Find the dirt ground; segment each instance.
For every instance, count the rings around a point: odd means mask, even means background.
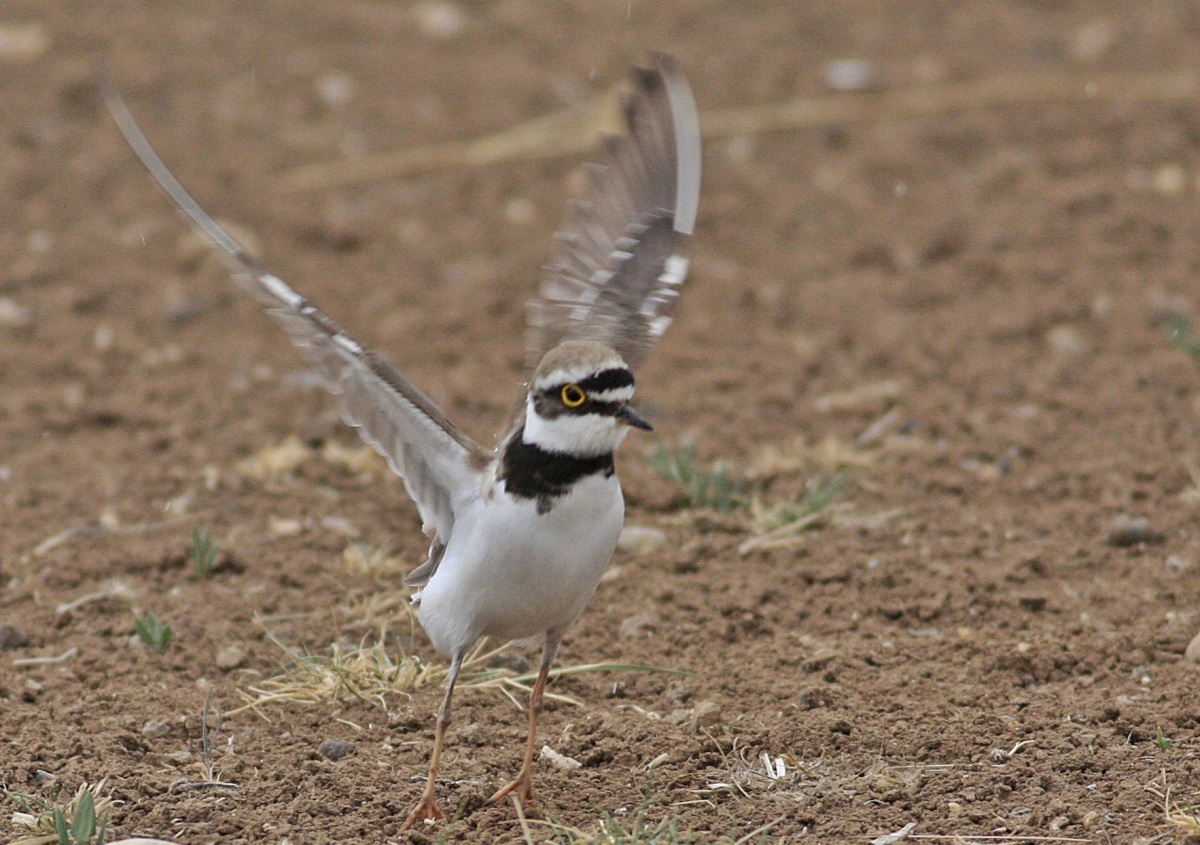
[[[866,842],[915,822],[911,841],[1139,842],[1183,840],[1200,793],[1200,669],[1184,652],[1200,628],[1200,369],[1168,331],[1200,306],[1200,81],[1169,89],[1161,74],[1200,68],[1200,18],[1189,3],[782,3],[769,0],[642,2],[65,2],[9,0],[0,9],[0,774],[7,789],[61,803],[85,781],[116,800],[109,838],[146,834],[188,843],[573,841],[584,833],[676,819],[684,841],[727,842],[774,823],[757,841]],[[119,137],[93,87],[105,65],[159,151],[207,208],[247,237],[271,267],[430,392],[469,432],[488,442],[501,428],[522,374],[523,308],[586,155],[541,156],[288,191],[295,168],[474,138],[588,102],[652,49],[677,55],[706,117],[705,182],[690,277],[677,320],[639,376],[639,399],[658,431],[627,442],[620,459],[631,525],[653,530],[624,552],[560,652],[560,664],[629,663],[678,671],[582,673],[556,679],[541,738],[579,769],[538,762],[539,798],[553,823],[522,830],[511,807],[481,801],[516,770],[526,720],[497,686],[462,688],[439,792],[456,818],[411,836],[397,830],[421,788],[444,665],[407,613],[400,572],[421,560],[425,542],[401,484],[364,457],[286,341],[180,221]],[[240,709],[274,678],[297,679],[296,653],[328,659],[332,651],[420,666],[429,684]],[[702,467],[721,459],[747,478],[755,510],[690,507],[645,458],[661,442],[695,440]],[[767,544],[771,511],[836,478],[836,497],[806,530]],[[803,98],[837,104],[836,116],[805,126],[771,106]],[[152,612],[170,624],[174,640],[158,655],[136,637],[134,619]],[[865,60],[872,93],[831,91],[839,59]],[[194,532],[210,530],[220,547],[208,573],[193,562]],[[354,752],[334,762],[317,750],[325,739],[350,740]],[[766,121],[735,125],[729,111],[755,106]],[[355,551],[390,548],[396,560],[354,561]],[[0,840],[20,837],[6,801]],[[497,661],[519,670],[529,655],[510,650]],[[1023,99],[1022,79],[1057,95]],[[989,81],[964,102],[944,94]]]

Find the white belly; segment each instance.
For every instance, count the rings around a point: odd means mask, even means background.
[[[549,513],[538,514],[536,500],[510,499],[499,491],[491,498],[478,500],[458,516],[441,564],[421,594],[419,618],[437,649],[452,655],[467,648],[483,635],[502,640],[525,638],[567,628],[577,617],[590,599],[613,553],[623,523],[624,502],[616,475],[583,478],[571,493],[554,501]]]

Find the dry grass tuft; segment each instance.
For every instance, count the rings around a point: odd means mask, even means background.
[[[1171,789],[1167,782],[1165,769],[1161,774],[1163,784],[1162,789],[1152,783],[1145,789],[1162,800],[1164,816],[1174,843],[1193,845],[1200,842],[1200,804],[1183,805],[1174,800],[1171,794]]]
[[[328,440],[323,445],[319,454],[321,459],[327,463],[345,468],[363,480],[374,480],[381,477],[387,477],[390,473],[386,460],[371,447],[364,444],[351,446],[347,446],[336,440]]]
[[[278,444],[261,449],[252,455],[237,462],[234,469],[240,476],[262,482],[278,476],[290,474],[313,458],[315,454],[314,450],[294,435],[290,435]]]
[[[391,579],[401,577],[415,566],[401,557],[392,553],[390,545],[373,546],[367,543],[355,542],[346,547],[342,554],[342,563],[347,572],[356,575],[364,575],[379,579]]]
[[[84,782],[65,804],[60,805],[36,796],[3,788],[4,795],[20,808],[11,818],[12,823],[21,833],[16,839],[10,840],[10,845],[43,845],[65,842],[69,845],[83,845],[95,838],[98,843],[103,842],[108,820],[117,802],[105,794],[106,779],[92,785]]]
[[[811,776],[822,766],[820,761],[809,763],[801,761],[789,754],[773,754],[765,750],[754,752],[740,746],[736,736],[728,751],[710,736],[714,746],[723,758],[719,779],[706,784],[704,788],[693,790],[696,794],[735,793],[748,798],[752,793],[775,792],[784,795],[798,793],[802,787],[814,785]]]
[[[448,665],[431,663],[398,647],[393,654],[389,644],[396,641],[387,622],[379,625],[377,634],[353,647],[339,642],[332,643],[327,654],[316,654],[287,647],[268,631],[267,636],[286,654],[278,674],[242,691],[247,703],[225,714],[230,715],[278,703],[311,704],[357,701],[378,705],[387,713],[389,701],[398,696],[407,698],[413,690],[445,681]],[[509,642],[494,648],[485,639],[464,660],[458,688],[491,690],[502,693],[520,707],[525,706],[516,694],[529,695],[536,678],[536,672],[520,673],[496,665],[499,657],[514,645]],[[551,679],[573,675],[601,672],[628,671],[683,673],[673,670],[635,664],[598,663],[557,667],[550,674]],[[396,616],[395,597],[387,597],[382,607],[368,599],[359,610],[375,616],[383,615]],[[548,691],[545,698],[577,706],[582,703],[568,696]]]
[[[427,663],[418,656],[407,654],[401,649],[394,658],[387,649],[388,631],[384,626],[373,644],[364,642],[352,647],[336,642],[331,645],[327,655],[289,649],[268,633],[269,637],[287,654],[279,673],[242,692],[248,703],[229,711],[229,715],[275,703],[313,704],[356,700],[378,705],[387,712],[389,699],[396,696],[407,696],[410,692],[444,676],[447,669]]]
[[[649,809],[654,799],[648,799],[626,815],[607,814],[598,821],[595,829],[587,831],[550,821],[540,823],[551,829],[555,845],[683,845],[687,843],[711,842],[715,845],[745,845],[752,842],[765,841],[765,834],[784,819],[778,819],[736,838],[736,833],[713,840],[709,834],[699,834],[688,829],[677,813],[656,822],[649,818]],[[529,823],[521,813],[520,819],[527,844],[534,841]]]
[[[319,460],[333,466],[344,468],[364,480],[372,480],[389,475],[386,462],[378,453],[366,445],[347,446],[335,440],[326,441],[319,450],[307,444],[295,435],[290,435],[277,444],[268,446],[237,462],[234,469],[238,475],[260,482],[267,482],[280,477],[292,475],[305,464]]]

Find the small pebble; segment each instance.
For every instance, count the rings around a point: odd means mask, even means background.
[[[416,4],[412,8],[418,27],[425,35],[440,39],[449,39],[461,34],[467,24],[467,15],[458,4],[444,0],[425,0]]]
[[[669,723],[676,725],[681,725],[690,722],[692,715],[691,711],[681,708],[670,711],[666,718]]]
[[[1151,185],[1156,192],[1168,196],[1174,196],[1180,194],[1186,187],[1187,177],[1182,167],[1176,164],[1164,164],[1155,170],[1151,178]]]
[[[1108,52],[1118,35],[1116,26],[1111,19],[1102,17],[1093,19],[1084,24],[1073,33],[1068,44],[1068,50],[1072,57],[1084,61],[1092,61],[1101,57]]]
[[[1121,714],[1128,716],[1132,712],[1134,712],[1140,709],[1141,705],[1139,698],[1128,695],[1119,695],[1114,698],[1113,704],[1114,708]]]
[[[47,52],[51,43],[50,31],[45,24],[38,22],[25,22],[15,23],[11,22],[0,24],[0,61],[17,63],[35,60]]]
[[[96,327],[93,336],[93,347],[96,352],[103,353],[110,351],[113,345],[114,336],[114,332],[111,326],[102,324]]]
[[[538,210],[531,201],[524,197],[514,197],[506,201],[502,207],[502,215],[508,223],[518,225],[525,225],[534,221]]]
[[[826,64],[821,75],[825,85],[833,90],[846,92],[870,90],[879,87],[881,76],[878,67],[872,63],[861,59],[838,59]]]
[[[1146,518],[1121,515],[1115,521],[1107,536],[1108,545],[1125,548],[1143,544],[1152,544],[1161,542],[1165,539],[1161,533],[1154,530]]]
[[[351,100],[354,94],[354,80],[347,72],[333,70],[325,73],[318,77],[315,83],[316,92],[321,101],[327,106],[332,107],[342,106]]]
[[[274,535],[278,537],[291,537],[299,535],[303,531],[304,523],[298,519],[271,516],[268,520],[268,530]]]
[[[1184,654],[1185,660],[1195,663],[1200,663],[1200,632],[1189,642]]]
[[[691,713],[690,724],[693,732],[697,732],[714,727],[720,724],[722,717],[722,711],[720,705],[711,701],[702,701],[697,704]]]
[[[656,528],[630,525],[623,528],[618,540],[618,550],[640,556],[645,556],[653,553],[667,545],[668,538],[665,532]]]
[[[21,304],[11,297],[0,296],[0,325],[16,328],[23,328],[32,324],[34,319],[32,310]]]
[[[170,732],[170,725],[165,722],[157,720],[149,720],[142,727],[142,734],[149,737],[157,737],[165,735]]]
[[[568,770],[572,770],[580,768],[582,764],[579,760],[563,755],[549,747],[548,745],[544,745],[541,750],[541,758],[546,760],[559,769]]]
[[[222,669],[228,670],[236,668],[241,665],[245,658],[245,650],[241,647],[237,645],[226,645],[217,651],[215,657],[215,662],[218,667]]]
[[[1048,345],[1053,353],[1065,358],[1075,358],[1083,356],[1088,352],[1089,346],[1082,334],[1073,326],[1063,324],[1054,327],[1047,332],[1046,339]]]
[[[6,623],[0,624],[0,651],[5,650],[11,650],[24,647],[29,643],[28,637],[21,629],[14,625]]]
[[[356,748],[354,743],[343,739],[333,738],[322,741],[317,748],[317,753],[322,756],[330,760],[335,761],[339,760],[353,753]]]
[[[693,695],[693,691],[687,687],[682,685],[678,685],[670,688],[666,691],[665,696],[668,701],[674,703],[686,703]]]
[[[33,252],[43,253],[48,252],[53,248],[55,239],[53,233],[44,229],[33,230],[27,237],[25,244],[27,249]]]
[[[619,630],[620,637],[629,638],[642,636],[649,633],[653,633],[659,621],[657,617],[651,614],[637,614],[627,618],[620,623]]]

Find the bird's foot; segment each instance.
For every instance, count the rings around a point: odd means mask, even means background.
[[[510,796],[519,806],[521,814],[527,818],[542,819],[542,814],[532,792],[531,778],[525,777],[519,777],[503,787],[488,799],[489,804],[497,803]]]
[[[417,807],[412,810],[400,828],[401,831],[410,830],[419,823],[440,820],[445,817],[444,813],[438,806],[432,795],[423,796]]]

